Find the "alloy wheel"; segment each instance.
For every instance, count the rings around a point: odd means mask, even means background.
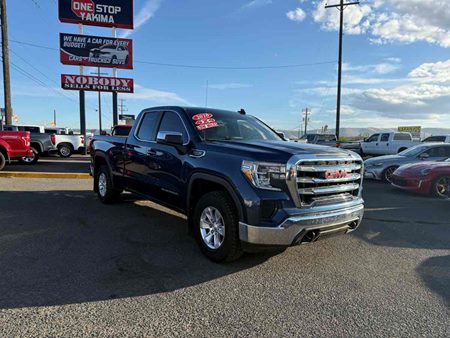
[[[105,173],[101,173],[99,176],[98,181],[98,188],[99,194],[103,197],[105,197],[107,192],[107,178]]]
[[[223,218],[219,210],[213,207],[208,207],[203,210],[200,219],[200,230],[202,239],[207,246],[211,249],[217,250],[223,244],[225,237],[225,223]]]

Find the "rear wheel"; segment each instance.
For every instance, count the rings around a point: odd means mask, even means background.
[[[395,171],[398,167],[399,166],[392,166],[387,168],[386,168],[383,173],[383,181],[384,181],[388,183],[392,183],[392,176]]]
[[[433,186],[433,195],[439,198],[443,199],[450,198],[450,176],[444,176],[439,178],[435,181],[435,182]]]
[[[58,146],[58,153],[60,157],[67,158],[71,156],[73,152],[73,151],[72,147],[68,144],[63,144]]]
[[[109,170],[107,166],[103,165],[98,170],[95,177],[96,191],[98,196],[102,203],[109,204],[116,202],[120,196],[120,190],[115,189],[111,175]]]
[[[28,156],[21,157],[19,160],[20,162],[24,164],[31,165],[37,163],[39,159],[39,153],[35,148],[31,147],[30,148],[31,152],[32,150],[32,155]]]
[[[0,172],[3,169],[6,164],[6,160],[5,157],[1,151],[0,154]]]
[[[231,198],[224,192],[218,191],[208,193],[201,197],[196,206],[194,213],[194,235],[201,250],[208,258],[216,262],[231,261],[238,259],[242,254],[242,250],[239,235],[239,222],[237,213]]]

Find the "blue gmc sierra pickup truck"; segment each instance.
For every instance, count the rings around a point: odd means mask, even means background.
[[[361,222],[364,211],[362,195],[363,163],[359,155],[352,152],[329,147],[287,142],[282,136],[255,117],[247,115],[244,110],[237,112],[205,108],[191,108],[166,106],[146,109],[141,112],[128,136],[96,136],[90,144],[91,172],[94,177],[94,189],[102,203],[112,203],[118,200],[123,190],[136,193],[167,207],[187,215],[190,233],[194,236],[202,252],[209,258],[216,262],[236,260],[245,250],[260,246],[286,247],[299,244],[313,242],[326,235],[351,232],[357,228]]]

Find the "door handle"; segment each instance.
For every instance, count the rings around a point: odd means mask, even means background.
[[[147,155],[152,156],[156,156],[157,154],[157,152],[156,151],[152,149],[148,149],[147,151]]]
[[[376,147],[377,146],[380,144],[376,143]]]
[[[389,143],[387,143],[387,146],[389,146]]]

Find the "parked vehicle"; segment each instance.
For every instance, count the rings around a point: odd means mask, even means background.
[[[141,113],[127,138],[116,136],[95,136],[90,144],[91,170],[94,177],[94,189],[103,203],[111,203],[117,200],[123,190],[135,192],[170,208],[187,215],[189,228],[203,253],[213,261],[230,261],[237,258],[250,245],[271,245],[283,247],[315,241],[320,237],[334,233],[349,233],[360,225],[364,210],[362,197],[362,160],[357,154],[335,148],[287,142],[260,120],[244,113],[202,108],[158,107],[145,110]]]
[[[0,131],[0,170],[2,170],[6,164],[15,159],[19,159],[27,156],[31,156],[30,143],[30,132]]]
[[[434,143],[422,143],[412,147],[396,155],[389,155],[371,158],[364,162],[365,168],[364,177],[371,179],[382,180],[390,183],[392,175],[396,169],[403,165],[420,162],[431,161],[441,161],[450,157],[450,144]]]
[[[395,171],[392,177],[392,185],[397,188],[423,194],[429,194],[441,198],[450,198],[450,158],[445,161],[437,162],[429,162],[419,163],[402,166]]]
[[[361,150],[364,155],[385,155],[396,154],[401,152],[419,143],[420,141],[414,139],[410,133],[402,132],[387,132],[385,133],[380,133],[374,134],[367,139],[361,142]]]
[[[129,52],[126,47],[120,45],[108,44],[102,46],[98,48],[95,48],[90,51],[89,57],[90,59],[94,58],[96,59],[100,58],[101,59],[105,59],[104,63],[121,64],[128,64]]]
[[[73,153],[77,152],[79,153],[83,152],[85,145],[85,140],[83,135],[70,134],[70,131],[67,135],[64,131],[64,135],[60,132],[66,128],[46,128],[44,132],[54,134],[56,131],[55,138],[55,142],[59,156],[65,158],[70,157]]]
[[[450,135],[434,135],[436,136],[431,136],[427,138],[425,138],[422,142],[426,143],[429,142],[437,142],[450,143]]]
[[[111,134],[113,136],[128,136],[132,128],[132,126],[130,125],[117,125],[113,127]]]
[[[4,130],[11,131],[25,131],[30,132],[30,135],[32,155],[26,157],[20,158],[19,162],[26,164],[33,164],[37,162],[41,156],[43,156],[54,153],[58,150],[55,145],[56,141],[55,135],[50,135],[43,133],[44,128],[40,126],[20,125],[8,125],[4,127]]]
[[[336,147],[338,143],[336,135],[330,134],[322,134],[314,133],[312,134],[306,134],[301,137],[301,140],[305,140],[310,144],[324,145],[329,146]]]

